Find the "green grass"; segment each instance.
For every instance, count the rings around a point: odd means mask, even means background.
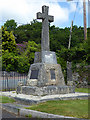
[[[90,93],[90,88],[75,88],[75,92],[81,92],[86,93]]]
[[[11,103],[15,102],[15,100],[6,96],[0,96],[0,103]]]
[[[32,115],[30,114],[26,115],[25,116],[25,117],[32,118]]]
[[[64,101],[62,100],[60,101],[49,101],[35,105],[33,105],[28,108],[25,109],[28,109],[35,110],[48,113],[60,115],[68,116],[80,118],[87,118],[88,120],[88,100],[68,100]]]

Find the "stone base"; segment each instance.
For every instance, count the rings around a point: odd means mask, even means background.
[[[73,86],[47,86],[43,87],[29,86],[18,86],[17,89],[17,91],[15,92],[28,95],[42,96],[47,95],[63,94],[74,93],[75,91],[75,87]]]
[[[51,51],[44,51],[40,52],[35,52],[34,64],[35,63],[40,63],[53,64],[57,64],[56,56],[55,52]]]
[[[49,86],[54,86],[52,85],[57,86],[65,86],[64,78],[61,68],[62,67],[58,64],[53,64],[39,63],[34,63],[36,64],[32,64],[30,67],[29,73],[28,74],[26,86],[36,86],[40,87]]]

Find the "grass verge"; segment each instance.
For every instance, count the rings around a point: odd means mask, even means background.
[[[6,96],[0,96],[0,103],[11,103],[15,102],[15,100]]]
[[[90,93],[90,88],[75,88],[75,92],[81,92],[86,93]]]
[[[49,113],[54,114],[68,116],[80,118],[84,118],[88,119],[88,100],[68,100],[64,101],[63,100],[59,101],[49,101],[35,105],[33,105],[28,108],[26,106],[26,109],[36,110],[37,111]]]
[[[26,116],[25,114],[25,117],[32,118],[32,115],[31,114],[27,114]]]

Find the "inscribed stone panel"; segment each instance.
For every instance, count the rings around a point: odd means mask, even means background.
[[[39,70],[31,70],[31,74],[30,79],[38,79],[38,76]]]
[[[51,79],[56,79],[55,76],[55,70],[53,69],[50,70],[51,75]]]

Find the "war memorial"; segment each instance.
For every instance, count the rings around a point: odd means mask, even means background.
[[[48,15],[49,9],[49,7],[44,5],[43,7],[42,5],[42,13],[40,12],[37,13],[37,19],[42,19],[42,26],[41,43],[41,52],[36,52],[35,55],[34,62],[30,67],[27,79],[26,84],[21,83],[23,84],[18,85],[17,89],[17,93],[19,93],[29,95],[41,96],[48,95],[62,94],[73,93],[75,92],[75,90],[74,86],[69,86],[65,85],[64,77],[62,72],[60,64],[57,64],[57,61],[55,52],[50,51],[49,45],[50,47],[49,38],[49,22],[53,22],[54,20],[54,16]]]

